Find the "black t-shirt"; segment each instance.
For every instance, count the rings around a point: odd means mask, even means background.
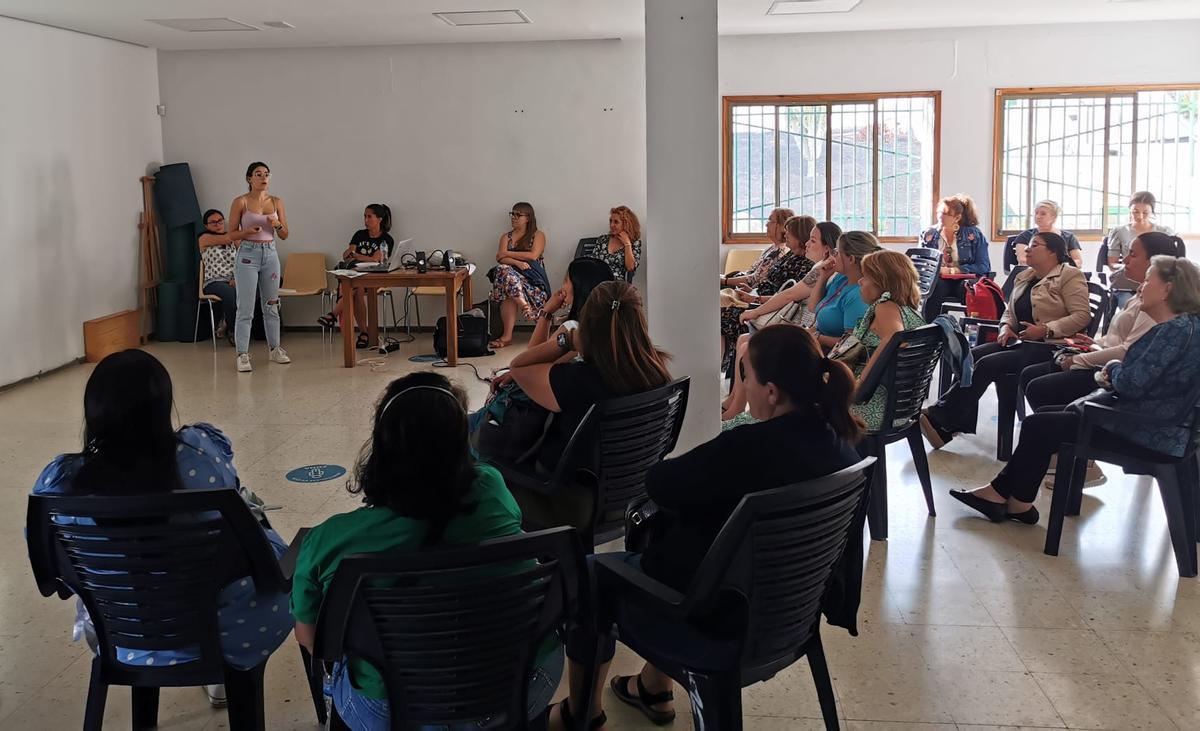
[[[726,432],[684,454],[655,465],[647,475],[646,490],[660,508],[654,539],[642,556],[642,569],[646,574],[685,593],[694,574],[723,526],[744,495],[828,475],[861,461],[855,449],[822,423],[814,423],[807,414],[793,413],[762,422],[741,426]]]
[[[1033,288],[1040,282],[1040,278],[1035,278],[1030,281],[1028,286],[1013,304],[1014,310],[1018,323],[1026,322],[1031,323],[1035,323],[1031,297]]]
[[[366,229],[362,229],[355,232],[348,246],[354,248],[355,252],[361,256],[373,257],[380,249],[383,243],[387,244],[389,253],[395,251],[395,243],[393,238],[386,232],[381,233],[380,237],[372,238]]]
[[[549,371],[549,381],[551,389],[562,411],[555,415],[539,453],[538,460],[546,469],[553,469],[575,430],[591,406],[614,395],[605,384],[598,369],[591,364],[578,360],[568,363],[555,364]]]

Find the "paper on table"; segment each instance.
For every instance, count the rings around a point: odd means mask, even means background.
[[[328,273],[332,274],[336,277],[352,278],[362,276],[367,273],[358,271],[343,269],[336,269],[332,270],[327,270]]]

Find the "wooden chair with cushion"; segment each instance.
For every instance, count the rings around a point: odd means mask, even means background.
[[[202,258],[199,265],[198,286],[198,303],[196,314],[193,341],[194,343],[198,337],[198,328],[200,313],[200,307],[207,304],[209,309],[212,340],[214,351],[217,350],[215,319],[214,309],[217,303],[221,303],[222,299],[216,295],[207,294],[204,292],[205,280],[205,266]]]
[[[731,275],[736,272],[740,272],[745,271],[753,265],[762,254],[763,250],[761,249],[740,248],[730,250],[726,258],[723,274],[727,276]]]
[[[322,313],[333,309],[336,298],[335,292],[328,287],[327,264],[325,254],[318,252],[298,252],[289,254],[284,265],[281,286],[279,292],[280,298],[291,297],[320,296]],[[322,325],[323,336],[327,329]]]

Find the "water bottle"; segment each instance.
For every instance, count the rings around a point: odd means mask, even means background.
[[[979,325],[976,323],[971,323],[966,326],[966,336],[970,347],[974,347],[977,345],[979,332]]]
[[[381,242],[381,246],[382,256],[381,262],[382,266],[386,268],[389,263],[389,250],[386,241]]]

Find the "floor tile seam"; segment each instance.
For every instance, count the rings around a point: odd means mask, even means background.
[[[1049,701],[1060,719],[1064,720],[1061,713],[1038,677],[1039,675],[1052,676],[1078,677],[1078,674],[1046,672],[1031,673],[1035,682]],[[1136,677],[1131,673],[1129,677],[1145,695],[1153,707],[1160,711],[1163,715],[1174,728],[1179,729],[1178,725],[1158,703],[1156,698],[1146,689]],[[1089,731],[1125,731],[1125,727],[1104,727],[1100,729],[1092,729]],[[1088,677],[1105,677],[1103,676],[1084,676]]]

